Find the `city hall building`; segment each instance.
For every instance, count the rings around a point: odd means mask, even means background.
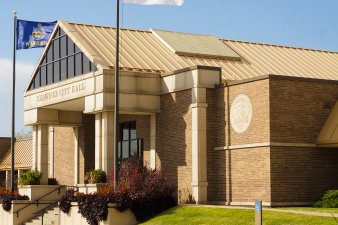
[[[120,50],[120,121],[119,160],[138,156],[151,168],[164,168],[170,182],[177,185],[177,199],[181,202],[239,205],[252,205],[255,200],[262,200],[265,206],[307,205],[319,194],[331,189],[338,189],[338,52],[220,39],[213,36],[182,33],[159,30],[148,31],[128,29],[121,29]],[[24,124],[33,127],[33,136],[30,142],[30,166],[43,172],[42,184],[47,184],[47,177],[54,177],[62,184],[70,185],[83,184],[85,173],[93,169],[102,169],[109,174],[112,170],[114,155],[114,92],[115,48],[116,28],[110,27],[72,23],[60,20],[57,25],[30,79],[24,94]]]

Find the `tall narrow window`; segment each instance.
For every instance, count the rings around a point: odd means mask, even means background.
[[[128,158],[132,158],[136,159],[139,158],[143,159],[143,139],[141,138],[137,138],[136,131],[136,123],[134,120],[133,122],[129,122],[120,124],[120,128],[119,155],[119,160],[127,159]]]

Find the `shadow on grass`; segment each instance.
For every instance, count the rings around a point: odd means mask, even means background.
[[[156,217],[161,216],[168,215],[172,215],[176,213],[174,211],[178,208],[180,207],[178,206],[176,206],[171,208],[163,212],[153,216],[154,217],[149,218],[146,220],[141,222],[142,224],[147,222],[151,220]]]

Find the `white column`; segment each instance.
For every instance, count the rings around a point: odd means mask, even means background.
[[[9,189],[11,188],[11,170],[6,170],[6,178],[5,182],[6,184],[6,188]]]
[[[38,169],[37,168],[37,140],[38,134],[37,136],[38,131],[38,127],[37,125],[33,125],[32,138],[32,170]]]
[[[50,126],[49,129],[49,142],[48,146],[49,150],[49,177],[54,178],[54,126]]]
[[[103,112],[102,115],[102,158],[101,156],[102,162],[102,170],[106,171],[108,178],[112,170],[114,163],[114,112]]]
[[[95,115],[95,169],[102,169],[102,113],[98,113],[96,114]]]
[[[48,125],[38,125],[37,140],[37,168],[41,173],[42,171],[42,177],[40,181],[41,186],[42,185],[47,185],[48,183],[48,138],[49,134],[48,129]]]
[[[207,147],[206,134],[207,136],[206,127],[206,111],[207,107],[206,100],[206,88],[193,88],[192,91],[192,148],[192,184],[193,197],[197,204],[207,203],[207,188],[208,184],[207,179]]]
[[[79,132],[78,134],[79,129],[78,127],[74,127],[74,138],[75,136],[74,143],[74,185],[77,185],[79,182]]]
[[[18,169],[18,179],[22,173],[23,175],[23,170],[22,169]]]
[[[152,169],[156,169],[156,114],[152,114],[150,117],[150,168]]]

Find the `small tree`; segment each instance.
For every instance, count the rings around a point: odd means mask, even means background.
[[[20,139],[31,138],[32,136],[32,129],[28,130],[21,129],[21,131],[17,132],[15,135],[16,139]]]

